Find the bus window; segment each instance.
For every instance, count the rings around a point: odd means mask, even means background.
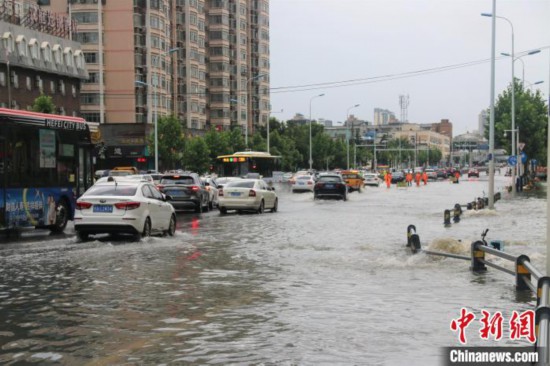
[[[0,136],[0,228],[3,228],[5,220],[5,191],[4,187],[5,183],[6,155],[6,142],[4,138]]]

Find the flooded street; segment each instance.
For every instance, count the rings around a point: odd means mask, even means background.
[[[431,182],[426,186],[403,188],[367,187],[363,193],[350,193],[348,202],[329,200],[313,201],[312,193],[295,194],[278,185],[279,213],[221,215],[216,211],[203,214],[178,214],[178,232],[174,238],[148,238],[140,242],[104,240],[78,243],[71,228],[66,237],[39,237],[19,242],[0,243],[0,364],[127,365],[173,364],[190,365],[321,365],[438,365],[442,347],[459,345],[457,336],[448,326],[464,306],[479,315],[481,309],[502,312],[506,319],[512,311],[534,310],[535,300],[531,295],[516,294],[514,277],[491,268],[483,275],[471,274],[468,261],[430,257],[423,254],[411,256],[405,247],[407,225],[415,224],[423,247],[469,255],[471,241],[479,240],[483,230],[489,227],[488,240],[504,239],[506,253],[528,255],[539,270],[544,272],[546,245],[546,195],[527,195],[512,199],[502,190],[508,178],[497,176],[495,192],[502,192],[503,199],[495,203],[495,210],[466,211],[460,223],[444,228],[443,211],[483,196],[488,190],[487,176],[453,185],[447,181]],[[474,326],[467,329],[468,345],[490,346],[497,342],[481,340]],[[529,345],[523,341],[511,341],[506,332],[499,345]],[[496,261],[510,268],[509,263]]]

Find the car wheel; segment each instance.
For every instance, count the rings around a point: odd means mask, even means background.
[[[136,235],[136,239],[138,239],[148,237],[151,235],[151,222],[149,217],[147,217],[145,221],[144,227],[142,232],[141,233]]]
[[[203,209],[202,211],[202,202],[198,202],[195,207],[195,212],[198,213],[202,213]]]
[[[342,197],[343,201],[347,201],[347,194],[344,194]]]
[[[59,233],[63,232],[68,222],[69,218],[69,209],[66,202],[62,198],[56,206],[56,220],[50,229],[52,232]]]
[[[220,214],[225,215],[227,212],[227,208],[223,207],[219,207]]]
[[[176,216],[173,214],[170,219],[169,227],[167,231],[164,233],[170,236],[174,236],[176,229]]]
[[[257,211],[258,214],[263,214],[264,212],[264,201],[262,200],[259,207]]]
[[[274,204],[273,208],[271,210],[272,214],[273,213],[277,212],[278,208],[278,198],[276,198]]]
[[[314,193],[313,199],[316,200],[318,199],[318,197],[316,193]]]
[[[77,234],[77,238],[80,240],[78,241],[84,242],[89,240],[89,233],[85,232],[78,231]]]
[[[213,201],[209,201],[208,207],[209,205],[209,210],[212,210],[214,207]]]

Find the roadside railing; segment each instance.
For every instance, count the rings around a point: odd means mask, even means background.
[[[415,225],[409,225],[407,228],[407,243],[406,247],[410,250],[412,254],[423,253],[429,255],[439,256],[457,259],[466,260],[470,262],[470,270],[474,273],[483,273],[487,271],[487,267],[491,267],[500,271],[514,276],[516,291],[523,291],[530,290],[536,295],[537,301],[535,312],[535,330],[536,338],[535,349],[539,354],[539,365],[546,365],[550,364],[550,277],[545,275],[532,265],[528,256],[524,255],[515,256],[493,247],[489,246],[485,240],[488,229],[482,233],[482,239],[471,243],[470,256],[456,254],[422,249],[419,235],[417,234]],[[513,263],[513,270],[490,261],[485,258],[487,254],[500,258]],[[532,282],[536,280],[536,285]]]
[[[461,217],[463,213],[463,209],[461,208],[466,208],[468,210],[480,210],[488,207],[489,201],[488,197],[479,197],[473,201],[463,205],[459,204],[460,203],[455,204],[453,208],[444,210],[444,227],[451,227],[451,215],[453,223],[457,223],[461,221]],[[494,203],[501,199],[501,193],[497,192],[494,196]]]

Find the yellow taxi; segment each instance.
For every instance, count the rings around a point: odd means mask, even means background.
[[[356,191],[362,192],[361,191],[361,190],[364,186],[364,178],[358,170],[342,170],[340,173],[345,182],[348,187],[349,192]]]

